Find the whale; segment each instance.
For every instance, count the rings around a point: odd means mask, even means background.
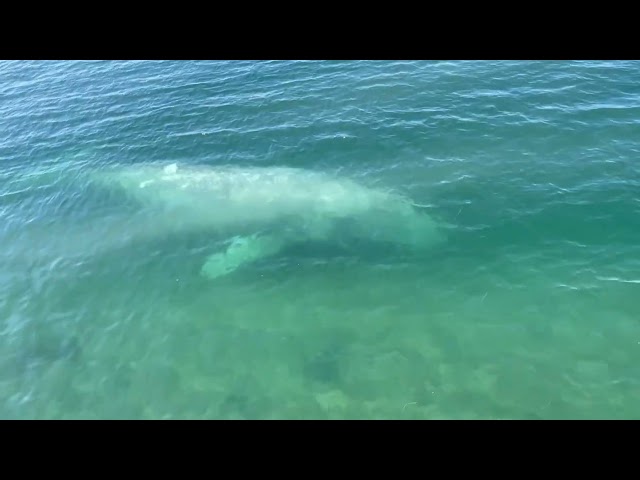
[[[360,240],[384,243],[416,251],[432,249],[446,239],[443,229],[424,206],[418,205],[406,196],[392,190],[367,185],[348,177],[330,173],[293,167],[263,166],[218,166],[160,162],[115,166],[100,169],[92,174],[92,180],[101,187],[116,191],[147,210],[148,231],[154,234],[206,231],[218,238],[225,238],[226,248],[209,254],[203,260],[200,274],[209,279],[220,278],[259,260],[276,255],[290,246],[307,242],[355,241]]]

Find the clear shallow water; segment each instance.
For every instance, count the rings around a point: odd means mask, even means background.
[[[0,418],[640,418],[640,64],[636,62],[8,62],[0,63],[0,343]],[[365,238],[339,247],[330,243],[302,243],[212,281],[199,273],[207,255],[224,248],[212,229],[178,231],[163,227],[122,191],[96,188],[86,173],[102,167],[130,167],[153,162],[189,165],[256,167],[294,167],[355,180],[366,186],[401,193],[425,208],[447,233],[446,242],[418,254]]]

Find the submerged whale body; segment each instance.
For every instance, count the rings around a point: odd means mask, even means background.
[[[432,218],[406,198],[394,193],[366,187],[348,179],[302,169],[279,167],[235,167],[179,166],[175,164],[153,164],[119,167],[100,172],[96,178],[102,185],[120,189],[141,204],[154,209],[153,230],[157,232],[177,232],[202,229],[215,231],[231,240],[228,249],[210,255],[203,264],[201,273],[210,279],[231,273],[242,266],[262,258],[276,254],[292,243],[311,241],[331,241],[338,229],[347,228],[350,235],[375,241],[387,242],[417,250],[428,249],[443,241],[444,236]]]

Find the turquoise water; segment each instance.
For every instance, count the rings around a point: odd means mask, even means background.
[[[540,62],[153,62],[1,62],[0,70],[0,418],[121,418],[340,419],[344,418],[473,419],[640,418],[640,62]],[[96,182],[95,172],[140,172],[143,165],[163,176],[164,168],[213,173],[235,168],[224,192],[237,193],[241,175],[253,175],[232,209],[222,194],[211,196],[217,177],[198,190],[176,184],[143,200],[139,186]],[[280,251],[246,263],[215,279],[202,274],[202,266],[237,234],[244,239],[261,228],[279,240],[293,234]],[[405,218],[392,208],[363,216],[348,209],[356,203],[356,184],[367,201],[374,192],[391,192],[411,207]],[[404,245],[405,233],[424,219],[432,219],[445,241]],[[311,213],[320,200],[333,201],[331,215]],[[282,166],[300,172],[289,182],[279,183]],[[335,194],[333,179],[346,187]]]

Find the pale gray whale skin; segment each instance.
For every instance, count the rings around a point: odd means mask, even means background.
[[[201,273],[209,278],[216,278],[230,273],[243,265],[277,253],[288,245],[307,240],[329,240],[338,222],[347,220],[352,234],[377,241],[389,242],[418,250],[430,249],[445,239],[441,227],[422,209],[418,208],[408,198],[392,192],[366,187],[350,179],[313,171],[284,167],[250,167],[191,165],[157,163],[115,167],[96,172],[94,179],[103,186],[119,189],[142,205],[155,209],[149,229],[152,233],[203,230],[214,230],[228,237],[231,243],[227,250],[215,253],[206,259]]]
[[[311,245],[315,242],[358,248],[359,242],[377,242],[416,252],[428,251],[445,240],[445,226],[404,196],[378,188],[372,188],[339,175],[294,168],[191,165],[158,162],[97,168],[87,163],[74,172],[54,172],[45,181],[57,180],[54,189],[68,188],[70,192],[86,192],[88,205],[93,205],[92,195],[107,198],[107,209],[101,201],[83,220],[58,216],[47,221],[15,226],[3,233],[1,240],[12,247],[0,253],[0,260],[7,267],[40,266],[44,268],[63,268],[135,244],[140,245],[170,236],[195,233],[215,251],[202,260],[201,274],[208,278],[217,278],[228,274],[243,266],[278,253],[292,245]],[[34,179],[42,184],[46,179]]]

